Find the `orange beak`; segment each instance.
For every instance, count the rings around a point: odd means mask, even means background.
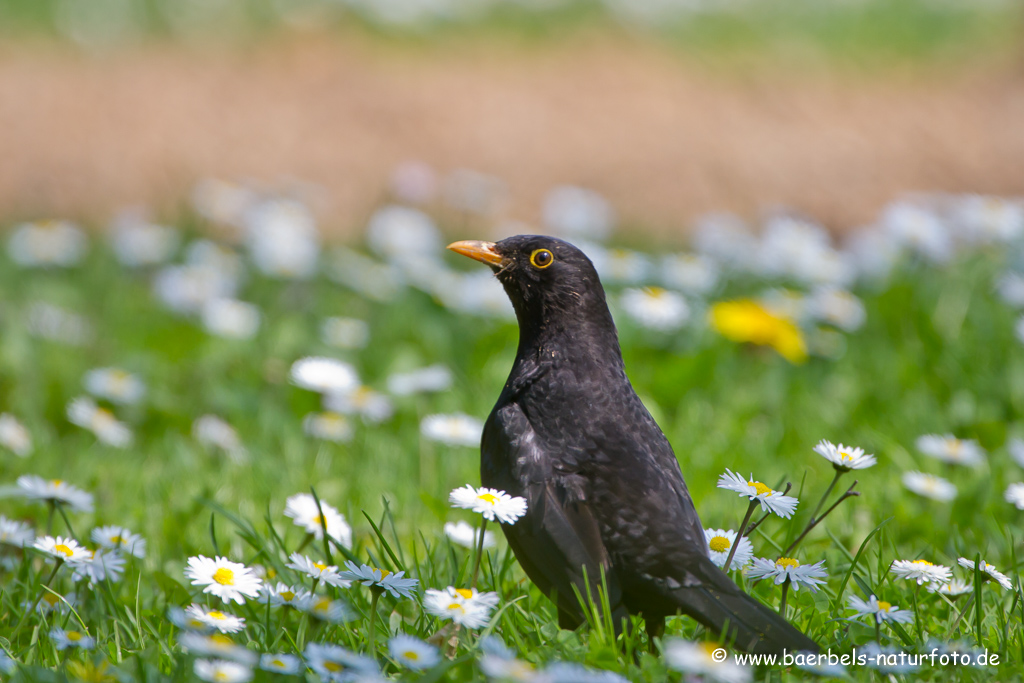
[[[467,240],[465,241],[459,241],[448,245],[447,249],[481,262],[494,266],[501,267],[504,258],[495,250],[495,243],[482,241]]]

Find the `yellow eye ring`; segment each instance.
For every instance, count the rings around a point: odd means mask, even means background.
[[[530,262],[535,268],[542,269],[549,267],[554,261],[554,256],[550,250],[541,248],[533,251],[530,257]]]

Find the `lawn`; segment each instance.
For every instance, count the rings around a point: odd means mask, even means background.
[[[404,208],[373,222],[368,245],[320,245],[301,206],[271,199],[246,214],[240,239],[208,242],[214,211],[182,211],[170,232],[129,217],[113,237],[52,224],[12,228],[0,273],[0,409],[25,428],[32,444],[19,458],[17,429],[3,422],[0,476],[0,578],[0,643],[11,680],[243,680],[287,675],[258,669],[253,656],[272,652],[307,658],[263,664],[335,680],[484,680],[486,672],[516,680],[621,680],[595,671],[609,670],[636,682],[680,677],[668,667],[694,669],[682,642],[711,638],[688,617],[670,618],[665,641],[649,643],[639,621],[620,639],[600,620],[575,632],[559,631],[554,607],[528,581],[500,536],[483,554],[477,588],[495,594],[494,608],[427,591],[470,587],[476,550],[445,535],[445,523],[480,524],[481,515],[449,504],[450,491],[479,480],[478,422],[447,420],[430,429],[424,417],[461,414],[485,420],[512,364],[518,332],[500,291],[482,267],[446,252],[427,215]],[[823,561],[827,577],[817,590],[786,588],[733,571],[733,576],[774,609],[785,599],[788,618],[834,654],[862,651],[873,642],[911,653],[949,647],[998,655],[999,667],[924,666],[897,679],[1018,680],[1024,661],[1024,610],[1018,576],[1023,514],[1003,497],[1008,485],[1024,479],[1014,437],[1024,437],[1024,360],[1008,273],[1024,262],[1024,226],[1018,205],[999,204],[1010,230],[972,232],[961,205],[890,210],[879,234],[893,250],[839,251],[818,228],[799,222],[776,221],[759,239],[697,240],[704,256],[661,262],[661,244],[640,251],[587,246],[600,262],[632,383],[672,443],[706,529],[738,529],[748,500],[716,485],[727,469],[800,499],[792,520],[771,515],[749,535],[755,556],[774,562],[805,527],[837,470],[813,449],[822,439],[863,448],[878,464],[841,475],[825,507],[857,481],[856,489],[790,553],[803,567]],[[722,302],[743,301],[799,338],[801,345],[738,343],[715,329]],[[190,557],[228,558],[218,566],[277,588],[275,599],[253,594],[227,603],[186,577]],[[374,586],[309,576],[292,553],[344,569],[347,562],[404,574],[418,583],[388,592],[390,576],[369,576]],[[951,577],[971,585],[960,596],[938,594],[890,569],[894,561],[920,559],[951,568]],[[917,469],[952,481],[957,495],[945,501],[911,492],[902,477]],[[873,596],[910,613],[903,624],[855,616],[849,600]],[[76,541],[99,554],[84,562],[37,548],[12,521],[24,523],[42,548]],[[486,238],[486,227],[439,213],[446,238]],[[457,628],[429,607],[444,598],[477,619]],[[1008,577],[1009,590],[957,561],[981,557]],[[935,219],[923,233],[900,232],[900,217],[916,210]],[[92,495],[87,505],[56,484],[40,493],[25,476],[61,481]],[[767,667],[755,675],[767,681],[813,676],[797,667]],[[708,680],[746,680],[747,673],[704,663]],[[846,672],[857,681],[889,677],[871,666],[852,666]],[[236,633],[206,636],[232,616],[246,620]],[[286,516],[286,500],[307,493],[305,513]],[[821,284],[848,285],[857,298],[831,298]],[[179,612],[194,603],[204,608],[204,626]],[[304,590],[317,596],[282,606],[280,595]],[[142,558],[132,537],[108,526],[123,526],[147,542]],[[307,356],[335,359],[334,365],[295,364]],[[919,441],[926,434],[954,434],[959,440]],[[585,665],[590,673],[553,666],[557,661]],[[388,644],[399,633],[415,637],[412,645]],[[943,485],[932,483],[923,492],[941,498]],[[415,661],[401,653],[423,647]]]

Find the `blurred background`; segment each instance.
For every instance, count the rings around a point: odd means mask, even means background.
[[[225,179],[261,190],[298,196],[314,210],[321,230],[331,237],[361,232],[371,211],[389,194],[411,192],[481,209],[488,223],[540,225],[545,198],[553,187],[570,184],[597,191],[615,208],[621,233],[679,237],[703,212],[727,210],[748,218],[783,207],[812,217],[834,232],[868,223],[894,198],[921,191],[1013,196],[1024,193],[1024,2],[1008,0],[0,0],[0,202],[5,222],[57,216],[105,225],[124,206],[144,205],[160,215],[179,213],[203,178]]]

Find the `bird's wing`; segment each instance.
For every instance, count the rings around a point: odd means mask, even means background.
[[[602,540],[596,517],[575,473],[558,469],[557,462],[544,449],[526,415],[516,403],[508,403],[495,409],[485,427],[482,445],[482,483],[526,498],[528,506],[527,514],[513,525],[502,525],[503,530],[517,558],[530,578],[548,595],[557,594],[557,602],[564,621],[580,623],[584,617],[573,587],[586,599],[588,590],[595,601],[599,599],[598,589],[603,577],[615,621],[627,614],[621,603],[621,590]]]

